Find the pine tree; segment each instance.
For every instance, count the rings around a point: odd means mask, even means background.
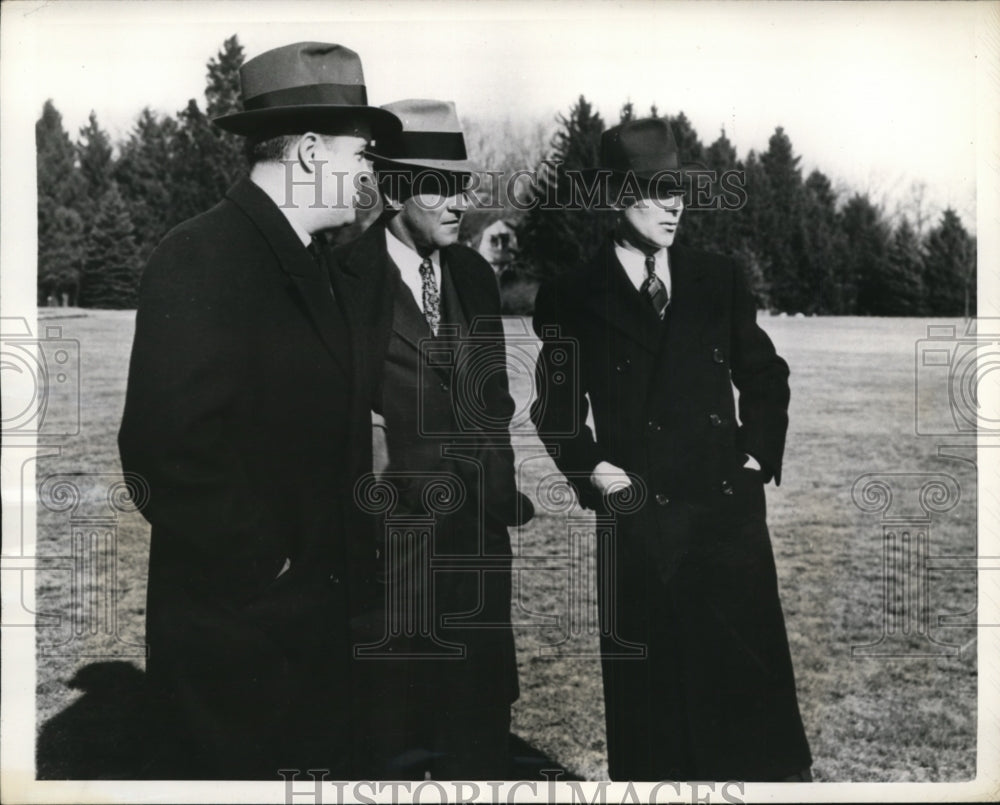
[[[798,222],[802,235],[799,278],[802,285],[800,296],[803,312],[811,314],[847,314],[852,308],[856,291],[849,281],[845,239],[836,208],[836,197],[829,179],[820,171],[814,170],[804,182],[801,214]]]
[[[207,64],[206,109],[207,115],[212,118],[241,110],[240,97],[241,89],[239,75],[239,70],[245,59],[244,50],[235,34],[224,41],[222,48]]]
[[[889,246],[889,229],[883,218],[880,210],[872,204],[867,195],[855,194],[847,203],[844,209],[842,219],[847,251],[847,276],[857,289],[856,307],[850,312],[860,315],[885,315],[891,304],[888,299],[890,293],[887,279],[890,272],[888,256]]]
[[[170,172],[173,166],[174,142],[177,135],[177,122],[171,117],[160,117],[147,108],[140,113],[128,138],[120,147],[120,155],[114,167],[114,179],[128,207],[135,231],[135,241],[140,253],[140,262],[145,263],[152,251],[169,229],[184,219],[186,211],[174,204],[174,196],[177,180]]]
[[[883,314],[888,315],[911,316],[921,315],[923,311],[923,264],[919,237],[905,215],[900,221],[893,234],[888,253],[888,268],[885,280],[886,297],[883,306]]]
[[[565,173],[599,165],[600,136],[604,128],[603,119],[581,95],[567,116],[559,116],[560,127],[552,141],[550,159],[559,166],[553,175],[541,177],[539,201],[527,214],[518,233],[518,240],[525,258],[540,276],[553,276],[582,265],[602,243],[608,230],[609,217],[594,209],[572,209],[554,208],[560,203],[566,205],[573,197],[573,178]]]
[[[742,248],[741,227],[740,219],[745,213],[744,200],[738,193],[724,189],[723,181],[728,181],[727,175],[739,177],[742,170],[735,148],[728,139],[723,128],[719,138],[704,151],[706,167],[713,173],[714,188],[719,206],[699,216],[702,220],[698,246],[709,251],[730,256],[747,255],[746,250]]]
[[[803,187],[799,165],[800,157],[795,155],[789,138],[779,126],[769,140],[768,150],[761,155],[760,163],[766,179],[755,191],[758,195],[758,220],[762,250],[771,266],[770,284],[774,303],[779,309],[789,312],[802,311],[810,306],[807,296],[803,292],[801,277],[802,258],[806,246],[801,223]]]
[[[926,241],[923,279],[926,313],[932,316],[975,315],[976,248],[974,242],[963,226],[957,213],[950,207],[944,211],[940,223],[929,232]]]
[[[136,307],[141,269],[138,250],[133,237],[133,227],[124,201],[116,186],[112,185],[99,202],[93,224],[88,235],[80,289],[80,305],[86,307],[112,309],[127,309]]]
[[[83,239],[84,225],[80,210],[86,208],[86,185],[76,160],[76,150],[63,126],[61,116],[50,99],[43,106],[42,114],[36,125],[38,253],[38,302],[45,305],[51,297],[60,301],[65,296],[70,304],[75,304],[83,253]]]
[[[79,165],[87,187],[87,194],[92,202],[97,202],[109,189],[112,181],[113,163],[113,151],[108,134],[100,127],[95,113],[91,111],[87,126],[80,128],[80,138],[77,147]]]

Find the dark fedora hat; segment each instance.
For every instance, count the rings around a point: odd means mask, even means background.
[[[246,62],[240,69],[241,92],[244,111],[215,118],[214,122],[225,130],[241,135],[292,134],[313,130],[334,129],[352,121],[361,121],[371,126],[374,137],[383,137],[397,132],[401,124],[391,112],[368,105],[361,62],[357,53],[341,45],[315,42],[300,42],[267,51]]]
[[[679,152],[670,123],[664,118],[645,118],[624,122],[603,132],[600,143],[599,166],[581,170],[580,177],[591,184],[594,179],[608,177],[613,192],[626,187],[646,193],[683,193],[691,186],[692,172],[705,169],[702,165],[681,163]]]
[[[407,99],[384,105],[382,109],[399,118],[402,123],[401,131],[380,140],[369,156],[376,162],[376,168],[415,171],[433,171],[451,174],[472,174],[477,168],[468,158],[464,137],[454,102],[425,99]]]

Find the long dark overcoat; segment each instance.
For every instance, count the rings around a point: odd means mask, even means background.
[[[371,467],[370,415],[365,340],[357,335],[355,312],[363,308],[350,285],[331,294],[330,278],[311,257],[276,205],[250,179],[242,179],[215,208],[173,229],[153,253],[142,279],[124,415],[119,440],[123,469],[143,477],[150,493],[142,512],[151,524],[147,618],[147,678],[153,706],[150,724],[159,744],[147,771],[152,776],[280,779],[279,768],[331,768],[346,776],[352,735],[351,621],[364,607],[359,601],[376,568],[369,523],[351,502],[352,484]]]
[[[811,765],[799,712],[765,513],[764,481],[780,479],[789,397],[788,368],[756,321],[756,309],[739,268],[729,259],[675,246],[668,249],[673,292],[667,316],[662,323],[627,277],[609,241],[588,265],[542,287],[537,297],[534,326],[545,342],[537,371],[539,394],[531,412],[540,436],[559,467],[576,488],[581,502],[614,526],[613,549],[600,555],[599,599],[603,620],[614,625],[602,639],[610,772],[613,779],[781,779]],[[590,473],[603,460],[634,475],[636,499],[602,500],[589,481]],[[764,472],[743,468],[747,453],[758,459]],[[635,646],[645,646],[640,659],[634,657]],[[595,432],[585,423],[591,409]],[[738,420],[733,388],[739,391]],[[570,360],[561,357],[570,343]]]

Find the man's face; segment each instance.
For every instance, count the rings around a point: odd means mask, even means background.
[[[322,202],[326,215],[325,226],[334,227],[354,223],[356,216],[356,208],[362,183],[374,184],[371,164],[364,155],[370,139],[363,133],[356,135],[321,136],[315,145],[315,159],[326,163],[318,167],[322,178]]]
[[[637,247],[657,250],[671,246],[674,240],[683,208],[683,197],[677,193],[654,198],[643,198],[625,208],[622,212],[623,236]]]
[[[453,186],[446,191],[418,193],[406,199],[399,214],[400,222],[405,226],[418,250],[428,252],[444,248],[458,241],[460,221],[466,207],[465,191]]]

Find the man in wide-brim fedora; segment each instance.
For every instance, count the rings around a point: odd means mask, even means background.
[[[788,368],[756,321],[756,307],[740,268],[727,258],[674,245],[689,171],[680,162],[670,125],[662,118],[627,121],[602,134],[599,167],[582,179],[606,179],[615,233],[586,266],[567,266],[563,276],[542,286],[537,297],[533,326],[544,341],[532,414],[540,437],[584,505],[612,522],[613,543],[598,555],[602,658],[610,775],[615,780],[703,779],[808,780],[811,759],[800,716],[765,514],[764,483],[780,480],[789,401]],[[568,338],[578,345],[577,360],[567,368],[550,359]],[[734,405],[733,386],[739,391],[739,419]],[[586,424],[592,411],[594,431]]]
[[[250,175],[239,180],[215,207],[171,230],[155,250],[142,278],[125,408],[119,439],[123,469],[144,478],[150,489],[143,513],[152,526],[147,611],[149,721],[152,746],[145,776],[179,778],[282,779],[280,769],[330,768],[333,777],[350,777],[349,749],[352,739],[351,619],[376,566],[368,525],[348,503],[354,478],[370,468],[369,403],[367,352],[349,289],[339,289],[310,250],[313,235],[354,221],[354,202],[371,168],[364,154],[372,140],[394,134],[401,124],[390,112],[368,105],[359,56],[341,45],[307,42],[276,48],[249,60],[240,70],[243,110],[217,119],[215,124],[245,137]]]
[[[360,656],[367,688],[369,777],[386,779],[502,779],[508,777],[510,706],[519,693],[511,618],[511,550],[508,527],[531,518],[531,502],[517,492],[508,426],[515,407],[508,390],[505,345],[498,290],[491,267],[477,252],[458,243],[466,183],[473,170],[453,103],[416,98],[385,106],[404,122],[400,135],[380,141],[373,158],[387,212],[357,240],[334,250],[335,273],[377,302],[369,307],[373,364],[381,379],[371,404],[381,423],[382,480],[391,486],[393,505],[379,524],[384,590],[377,632]]]

